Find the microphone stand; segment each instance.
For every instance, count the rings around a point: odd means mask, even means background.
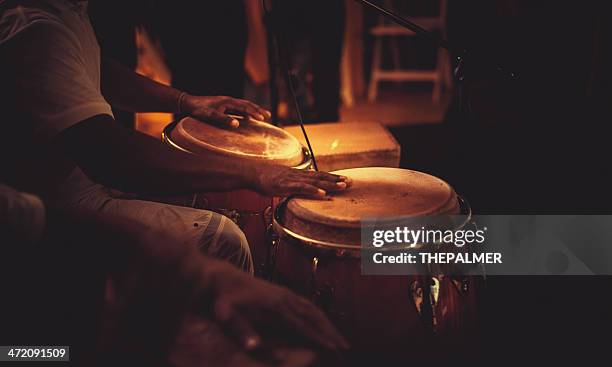
[[[277,81],[278,64],[277,63],[277,56],[275,52],[277,48],[275,36],[275,32],[277,24],[272,13],[273,10],[268,8],[266,4],[266,0],[262,0],[262,4],[264,11],[264,24],[266,28],[268,48],[268,60],[270,97],[271,121],[275,126],[279,126],[278,114],[279,96]]]
[[[266,0],[262,0],[262,4],[266,23],[269,26],[268,31],[268,38],[272,43],[269,44],[269,54],[273,59],[274,53],[272,50],[275,45],[278,61],[274,61],[270,60],[270,65],[275,67],[270,72],[270,82],[272,105],[274,111],[278,110],[278,89],[276,83],[276,77],[272,78],[272,73],[276,73],[276,66],[280,67],[281,71],[284,75],[287,88],[294,105],[300,127],[306,142],[314,170],[318,172],[318,167],[315,155],[307,133],[304,124],[298,99],[295,90],[296,78],[291,71],[289,54],[286,47],[287,41],[285,36],[282,31],[279,31],[279,20],[276,14],[272,14],[272,11],[267,7]],[[276,126],[280,126],[280,121],[273,120]]]
[[[456,59],[457,63],[453,72],[457,87],[457,92],[459,111],[464,117],[466,121],[469,121],[469,117],[471,110],[471,103],[468,92],[468,81],[466,69],[466,59],[475,57],[474,53],[470,52],[465,48],[457,47],[446,40],[395,13],[381,7],[367,0],[354,0],[360,3],[365,7],[375,11],[386,18],[424,38],[429,40],[441,48],[448,50],[452,55],[456,55]],[[495,63],[491,63],[487,56],[478,53],[477,57],[494,65],[496,70],[510,80],[515,80],[517,77],[515,73],[507,70],[499,64]]]

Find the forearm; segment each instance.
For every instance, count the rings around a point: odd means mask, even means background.
[[[178,104],[181,91],[171,87],[162,84],[140,75],[122,65],[116,61],[111,59],[104,59],[102,63],[102,92],[105,98],[114,106],[126,111],[135,112],[163,112],[178,113],[179,109]]]
[[[108,116],[98,116],[80,123],[61,133],[61,144],[67,149],[68,153],[87,174],[95,180],[108,186],[130,192],[146,194],[178,194],[202,191],[220,191],[252,187],[253,168],[242,160],[213,155],[202,157],[176,150],[149,136],[120,127]]]

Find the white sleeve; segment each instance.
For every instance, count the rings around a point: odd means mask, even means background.
[[[4,239],[10,238],[23,243],[33,243],[41,239],[46,225],[46,220],[45,207],[41,199],[33,195],[19,192],[7,186],[0,183],[0,236]]]
[[[62,25],[51,22],[38,22],[29,26],[1,45],[7,52],[3,54],[9,58],[1,63],[9,68],[10,89],[14,94],[15,107],[24,120],[34,125],[29,127],[38,138],[48,139],[67,128],[96,115],[105,114],[112,116],[112,111],[110,106],[101,94],[99,87],[87,72],[80,44],[78,38]]]

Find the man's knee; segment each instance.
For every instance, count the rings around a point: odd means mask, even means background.
[[[220,249],[227,251],[229,258],[234,260],[232,262],[252,273],[253,267],[250,249],[248,242],[245,235],[238,225],[228,218],[224,216],[222,220],[224,223],[218,240]]]
[[[232,221],[228,218],[214,212],[209,225],[202,237],[201,248],[205,253],[213,257],[230,262],[240,268],[249,273],[253,274],[253,262],[248,242],[245,235],[239,227]]]

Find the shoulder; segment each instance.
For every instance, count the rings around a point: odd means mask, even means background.
[[[16,6],[6,9],[0,9],[0,46],[9,44],[30,43],[37,46],[48,44],[53,45],[60,43],[66,46],[70,45],[77,41],[76,37],[64,23],[57,13],[36,8],[20,6]]]
[[[22,69],[28,67],[32,70],[35,68],[48,66],[54,68],[69,65],[76,65],[81,63],[82,57],[82,52],[80,44],[77,37],[59,23],[44,20],[31,23],[12,34],[10,38],[0,42],[0,56],[2,67],[12,67]]]

